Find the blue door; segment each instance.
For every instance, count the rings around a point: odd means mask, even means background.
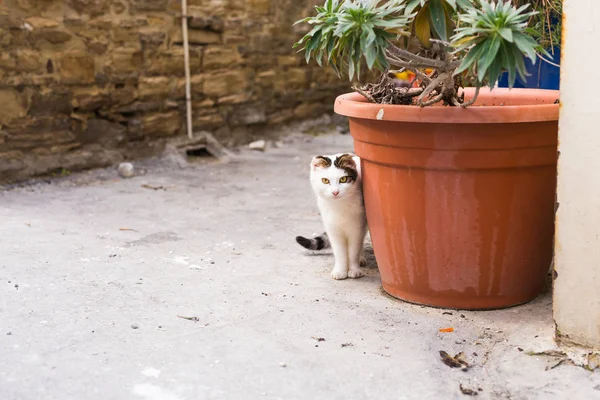
[[[524,81],[517,77],[514,87],[517,88],[528,88],[551,89],[558,90],[560,85],[560,68],[554,65],[548,63],[538,58],[536,63],[534,66],[529,59],[525,57],[525,65],[528,73],[531,75]],[[555,64],[560,64],[560,48],[555,48],[551,61]],[[498,83],[499,87],[508,87],[508,74],[504,73],[500,78]]]

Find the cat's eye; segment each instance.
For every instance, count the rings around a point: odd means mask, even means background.
[[[325,184],[329,184],[330,183],[329,179],[325,178],[322,178],[322,182]]]
[[[349,181],[348,176],[344,176],[339,179],[339,183],[347,183]]]

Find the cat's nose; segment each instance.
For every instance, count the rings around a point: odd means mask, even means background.
[[[332,191],[332,193],[335,197],[336,196],[340,193],[339,192],[338,190],[334,190],[336,191]]]

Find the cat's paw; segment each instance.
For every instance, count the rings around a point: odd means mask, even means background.
[[[360,266],[363,267],[367,265],[367,261],[365,257],[363,256],[361,256],[359,263]]]
[[[333,269],[331,273],[331,277],[336,280],[342,280],[347,278],[348,276],[348,272],[344,270],[338,269]]]
[[[360,268],[351,268],[348,272],[348,277],[356,279],[364,276],[364,274]]]

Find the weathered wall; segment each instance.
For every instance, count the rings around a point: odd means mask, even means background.
[[[62,168],[73,169],[107,165],[122,159],[154,154],[160,150],[165,138],[185,134],[184,69],[179,0],[4,0],[0,5],[0,181],[13,180]],[[244,141],[266,126],[319,115],[331,109],[334,96],[348,89],[348,83],[328,71],[307,64],[290,47],[301,35],[291,26],[316,2],[312,0],[188,0],[189,14],[194,122],[194,131],[209,130],[226,144]]]
[[[563,43],[561,66],[561,107],[559,125],[559,151],[557,200],[559,204],[556,220],[555,265],[556,277],[554,284],[554,318],[562,340],[600,349],[600,179],[598,175],[600,170],[600,137],[598,127],[600,123],[600,99],[590,87],[589,77],[581,72],[582,58],[586,53],[590,39],[600,32],[600,2],[587,2],[567,1],[564,5]],[[591,56],[590,61],[599,57]]]

